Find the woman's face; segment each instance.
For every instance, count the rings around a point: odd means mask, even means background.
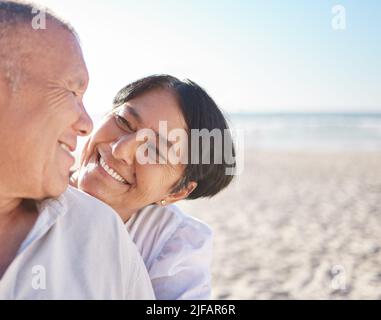
[[[169,91],[161,89],[156,89],[147,92],[131,100],[114,110],[112,114],[108,115],[90,137],[83,151],[78,181],[78,188],[107,203],[123,217],[128,216],[147,205],[166,199],[173,187],[182,176],[184,168],[183,164],[159,163],[159,155],[155,155],[155,164],[142,164],[136,156],[136,150],[146,142],[136,140],[137,131],[148,128],[159,134],[159,121],[166,121],[168,133],[173,129],[186,129],[186,124],[176,100]],[[167,137],[155,137],[156,145],[159,149],[159,139],[167,144]],[[150,146],[155,144],[150,142]]]

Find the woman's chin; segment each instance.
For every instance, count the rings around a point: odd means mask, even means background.
[[[106,202],[104,198],[104,192],[99,188],[95,187],[91,184],[81,181],[79,181],[78,185],[78,189],[104,202]]]
[[[93,196],[98,195],[96,194],[101,193],[96,189],[99,189],[99,184],[96,183],[96,181],[90,181],[92,180],[91,177],[87,177],[85,173],[85,175],[81,175],[81,173],[78,179],[78,185],[77,183],[78,189],[79,189]]]

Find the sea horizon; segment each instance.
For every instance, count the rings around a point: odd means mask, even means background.
[[[274,150],[341,151],[381,151],[381,112],[296,112],[292,111],[286,112],[224,112],[230,128],[234,131],[243,130],[244,134],[244,138],[243,145],[245,149]],[[99,112],[92,115],[93,120],[96,126],[107,112]],[[85,145],[82,140],[79,145]]]
[[[233,130],[243,130],[245,133],[245,147],[255,147],[260,149],[305,150],[336,150],[381,151],[381,112],[321,112],[317,113],[289,112],[244,112],[240,113],[226,113],[228,122]]]

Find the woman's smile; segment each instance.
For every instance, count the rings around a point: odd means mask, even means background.
[[[95,175],[99,177],[108,184],[112,184],[114,186],[119,186],[126,187],[129,189],[134,185],[134,181],[128,177],[124,174],[123,174],[113,165],[113,161],[110,161],[110,156],[105,155],[104,153],[96,148],[92,156],[89,160],[86,166],[88,174]]]
[[[128,182],[120,175],[113,169],[107,165],[104,159],[100,156],[99,157],[99,163],[100,165],[104,170],[107,173],[113,178],[117,181],[122,183],[124,184],[128,184]]]

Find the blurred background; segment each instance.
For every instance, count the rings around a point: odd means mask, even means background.
[[[243,152],[243,171],[228,189],[212,199],[181,202],[179,206],[187,212],[207,222],[214,230],[213,299],[381,299],[381,89],[381,3],[376,0],[352,1],[346,0],[330,1],[272,0],[262,1],[194,0],[190,1],[74,0],[37,0],[71,22],[79,33],[90,74],[90,85],[85,98],[85,106],[96,123],[111,106],[112,98],[120,88],[141,77],[157,73],[166,73],[182,78],[189,78],[204,87],[217,102],[228,118],[233,130],[244,129]]]

